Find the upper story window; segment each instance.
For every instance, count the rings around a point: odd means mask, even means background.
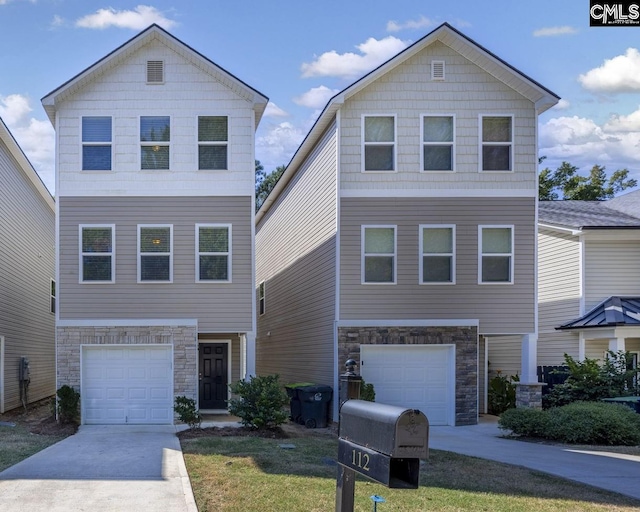
[[[201,282],[206,281],[216,281],[231,282],[231,225],[196,224],[197,250],[197,258],[196,263],[197,281]]]
[[[82,117],[82,170],[112,170],[112,118],[108,116],[91,116],[89,117]]]
[[[396,171],[395,154],[396,133],[395,126],[396,119],[395,116],[364,116],[363,121],[363,171]]]
[[[396,226],[362,226],[362,283],[389,284],[395,284],[396,268]]]
[[[113,283],[115,280],[115,225],[80,225],[80,282],[100,282]]]
[[[141,164],[141,170],[168,170],[170,167],[170,116],[140,116],[140,123]]]
[[[138,225],[138,282],[172,282],[173,276],[172,272],[173,248],[173,241],[172,230],[173,226],[169,225]]]
[[[198,119],[198,158],[200,170],[224,170],[228,169],[228,120],[227,116],[200,116]]]
[[[513,150],[513,120],[512,116],[481,116],[481,171],[513,171],[513,166],[512,158]]]
[[[498,283],[513,284],[514,250],[513,234],[514,230],[513,226],[479,226],[479,244],[480,248],[479,255],[479,282],[486,284],[494,284]]]
[[[265,283],[264,281],[259,284],[258,292],[259,310],[259,315],[264,315],[266,311],[265,290]]]
[[[441,225],[420,225],[420,234],[421,258],[419,265],[420,269],[420,283],[425,284],[451,284],[455,283],[455,226]]]
[[[422,138],[423,142],[422,157],[423,164],[422,169],[425,171],[454,171],[454,165],[455,151],[454,144],[455,136],[454,117],[449,115],[425,115],[422,119]]]

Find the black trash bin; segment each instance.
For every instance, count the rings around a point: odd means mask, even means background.
[[[298,396],[301,406],[301,414],[297,422],[304,425],[308,428],[323,428],[327,426],[328,418],[328,407],[332,397],[332,387],[324,385],[311,385],[307,386],[301,386],[297,388]]]
[[[314,384],[304,382],[306,383],[296,383],[285,385],[285,389],[290,400],[290,420],[297,423],[300,423],[302,412],[302,406],[298,391],[302,387],[312,386]]]

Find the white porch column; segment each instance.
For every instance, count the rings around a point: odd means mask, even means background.
[[[616,337],[618,338],[613,338],[609,339],[609,350],[614,352],[625,351],[625,338],[621,337]]]
[[[525,384],[536,383],[538,382],[537,371],[537,334],[533,333],[530,333],[522,336],[522,349],[520,382]]]
[[[246,366],[246,373],[244,377],[246,379],[252,376],[256,376],[256,361],[255,354],[256,350],[255,337],[255,333],[251,332],[247,332],[245,336],[246,344],[246,358],[245,362]]]
[[[586,357],[586,344],[584,334],[582,331],[579,334],[578,356],[579,361],[584,361]]]

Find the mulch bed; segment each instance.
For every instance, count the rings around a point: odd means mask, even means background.
[[[58,423],[53,415],[51,404],[51,399],[45,399],[28,405],[26,411],[22,408],[17,408],[0,415],[0,421],[12,423],[19,425],[27,429],[31,433],[39,435],[67,437],[74,434],[77,430],[77,425],[71,424],[62,424]]]

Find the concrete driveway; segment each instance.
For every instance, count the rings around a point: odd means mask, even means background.
[[[82,426],[77,433],[0,473],[0,510],[15,512],[73,512],[77,511],[106,512],[165,512],[197,512],[175,427],[169,426]]]

